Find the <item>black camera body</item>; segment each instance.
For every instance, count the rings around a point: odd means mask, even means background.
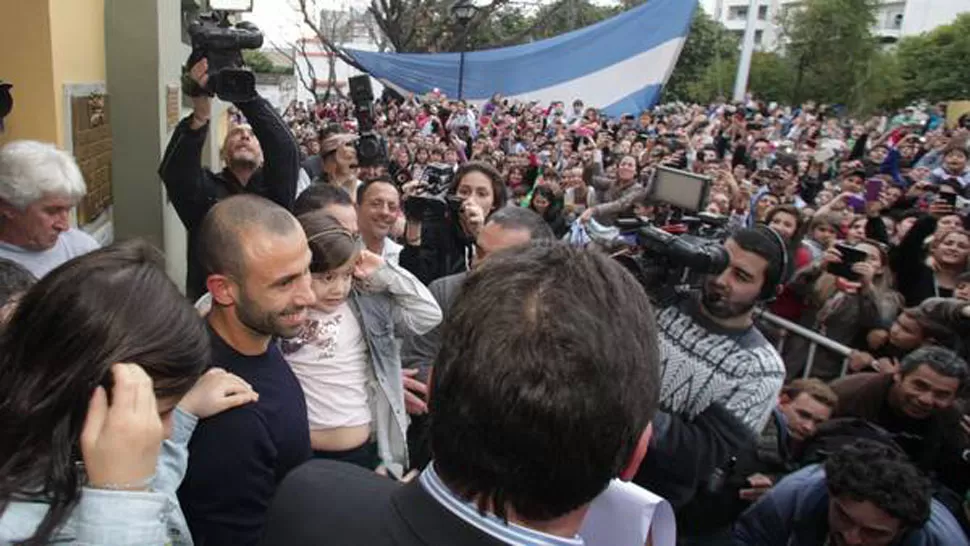
[[[622,261],[623,265],[633,273],[644,286],[650,287],[659,285],[692,288],[705,276],[719,274],[729,267],[730,257],[723,245],[726,231],[710,224],[718,221],[703,217],[686,219],[685,223],[691,232],[680,234],[674,234],[656,227],[644,218],[619,219],[617,223],[622,233],[634,233],[641,252],[637,255]]]
[[[406,217],[429,222],[456,219],[460,212],[463,200],[457,196],[449,194],[454,175],[454,171],[451,166],[440,163],[429,164],[425,169],[422,180],[427,185],[423,194],[409,197],[404,201],[404,209]]]
[[[386,142],[375,130],[373,105],[374,101],[374,95],[369,76],[363,75],[350,77],[348,80],[350,96],[354,106],[354,112],[358,125],[358,133],[359,137],[355,144],[357,155],[358,165],[362,167],[368,167],[387,164]]]
[[[251,70],[245,68],[242,53],[242,49],[259,49],[263,44],[263,34],[253,23],[241,22],[235,25],[229,23],[227,14],[215,13],[201,17],[188,28],[192,43],[193,50],[186,66],[183,85],[189,96],[214,95],[227,102],[246,102],[256,98],[255,77]],[[188,76],[188,70],[204,57],[208,60],[208,82],[204,89],[200,87]]]

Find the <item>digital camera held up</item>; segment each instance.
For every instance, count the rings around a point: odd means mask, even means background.
[[[382,137],[375,131],[373,102],[374,96],[369,76],[364,75],[350,77],[348,81],[351,99],[354,105],[355,116],[358,123],[358,132],[359,138],[355,144],[357,154],[358,166],[365,167],[387,164],[386,144]]]
[[[245,67],[242,55],[242,49],[259,49],[263,44],[263,33],[251,22],[241,22],[233,25],[229,22],[227,13],[215,12],[209,15],[202,16],[188,28],[193,49],[184,71],[183,86],[189,96],[214,95],[227,102],[246,102],[256,98],[255,77],[251,70]],[[188,76],[189,69],[204,58],[208,60],[208,83],[203,89]]]

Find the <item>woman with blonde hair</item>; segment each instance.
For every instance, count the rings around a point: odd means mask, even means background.
[[[866,254],[866,258],[852,266],[853,280],[828,272],[828,265],[841,263],[843,256],[836,247],[828,249],[820,262],[801,271],[793,282],[793,289],[801,292],[808,307],[802,318],[802,324],[839,343],[860,349],[867,348],[867,335],[872,329],[887,328],[895,318],[903,304],[903,297],[894,290],[887,249],[878,241],[864,240],[852,246]],[[817,347],[810,375],[827,381],[838,377],[841,373],[843,355]],[[789,379],[802,375],[807,360],[809,345],[805,339],[796,338],[786,347],[785,356]]]

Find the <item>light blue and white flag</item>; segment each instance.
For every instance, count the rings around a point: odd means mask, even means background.
[[[463,97],[471,101],[485,101],[497,92],[508,98],[526,101],[536,100],[544,104],[557,100],[570,104],[575,99],[582,99],[586,106],[599,108],[612,117],[627,113],[635,114],[656,104],[663,86],[670,76],[687,36],[697,0],[649,0],[645,4],[593,25],[545,40],[517,46],[465,53]],[[458,97],[459,53],[423,54],[378,53],[355,50],[345,50],[368,73],[400,91],[426,94],[437,87],[449,97]]]

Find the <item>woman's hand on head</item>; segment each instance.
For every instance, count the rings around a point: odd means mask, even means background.
[[[89,487],[117,490],[146,490],[154,474],[161,445],[164,438],[164,427],[158,412],[152,380],[138,364],[114,364],[111,369],[113,381],[110,404],[105,387],[96,387],[91,397],[80,438],[80,445]]]

